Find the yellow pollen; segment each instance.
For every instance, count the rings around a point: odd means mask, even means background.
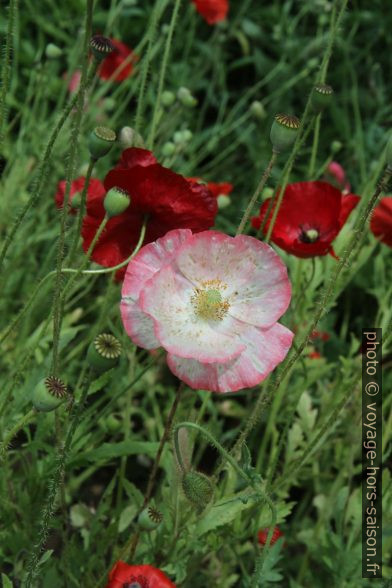
[[[191,297],[191,301],[194,307],[196,315],[206,320],[222,320],[230,307],[229,301],[223,299],[220,291],[217,287],[225,290],[228,286],[220,282],[220,280],[210,280],[202,283],[202,285],[207,289],[199,288],[195,288],[194,293]]]

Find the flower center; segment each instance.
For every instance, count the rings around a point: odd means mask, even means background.
[[[148,588],[149,584],[146,578],[142,576],[140,576],[134,577],[134,576],[130,578],[130,581],[123,584],[123,588]]]
[[[316,229],[309,229],[307,230],[302,230],[300,237],[300,240],[305,243],[313,243],[319,239],[319,231]]]
[[[222,320],[227,313],[230,307],[229,301],[223,298],[221,291],[227,288],[227,285],[222,283],[220,280],[210,280],[201,283],[202,288],[195,288],[194,292],[191,299],[196,315],[201,318],[207,320]]]

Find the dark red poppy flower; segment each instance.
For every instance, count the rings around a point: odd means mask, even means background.
[[[370,223],[370,228],[373,233],[380,241],[389,246],[392,247],[392,197],[388,196],[381,199],[378,205],[373,212]]]
[[[232,184],[228,182],[222,182],[218,183],[212,182],[207,182],[205,184],[213,196],[217,198],[221,195],[228,195],[232,192],[233,188]],[[189,177],[188,181],[199,183],[204,183],[202,179],[198,177]]]
[[[102,183],[97,178],[90,178],[89,185],[87,191],[87,200],[96,200],[101,201],[106,192],[106,191]],[[73,207],[71,204],[75,197],[80,196],[85,184],[85,177],[81,176],[74,180],[71,184],[69,203],[69,211],[72,215],[77,213],[77,206]],[[62,209],[66,190],[66,181],[63,180],[58,183],[57,191],[55,195],[55,201],[58,208]]]
[[[112,77],[115,71],[118,71],[113,80],[117,82],[121,82],[127,78],[132,74],[134,65],[137,60],[137,57],[127,45],[120,41],[115,39],[110,39],[114,47],[114,49],[102,62],[98,70],[98,74],[100,78],[106,80]],[[124,66],[119,69],[127,58],[129,58]]]
[[[321,359],[322,357],[321,353],[318,351],[316,350],[309,353],[308,356],[311,359]]]
[[[149,565],[129,565],[121,561],[117,561],[109,574],[109,581],[105,588],[176,588],[176,586],[162,571]]]
[[[326,182],[313,181],[293,183],[287,186],[273,229],[271,239],[274,243],[289,253],[301,258],[305,258],[325,255],[329,253],[336,257],[332,247],[332,242],[341,230],[353,208],[359,203],[359,197],[353,194],[342,195],[341,191]],[[252,218],[252,227],[259,229],[266,213],[271,199],[267,199],[261,207],[259,216]],[[266,235],[272,215],[272,210],[263,231]]]
[[[191,0],[195,5],[197,11],[204,19],[208,24],[212,25],[224,20],[228,14],[229,8],[229,0]]]
[[[330,334],[324,331],[319,331],[315,330],[311,333],[310,338],[313,340],[319,339],[325,342],[329,340],[330,338]]]
[[[150,151],[137,148],[131,148],[124,151],[117,166],[108,173],[104,181],[105,188],[119,187],[130,194],[131,203],[125,212],[110,219],[92,254],[92,259],[104,267],[112,267],[127,259],[137,244],[145,217],[148,216],[144,244],[155,241],[172,229],[187,228],[195,232],[203,231],[213,226],[217,210],[216,200],[205,186],[189,182],[182,176],[160,165]],[[87,200],[87,214],[83,220],[82,234],[83,238],[83,249],[87,251],[105,214],[102,199]],[[124,268],[118,278],[123,277],[126,268]]]
[[[261,529],[258,533],[258,540],[259,544],[264,545],[266,545],[269,531],[269,528]],[[280,530],[277,525],[276,527],[275,525],[271,540],[270,545],[273,545],[280,537],[284,536],[284,533],[280,531]]]

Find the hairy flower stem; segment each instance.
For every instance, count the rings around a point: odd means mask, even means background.
[[[60,233],[57,252],[56,275],[54,289],[53,312],[53,339],[52,362],[51,373],[56,377],[59,370],[59,345],[62,317],[62,298],[61,294],[62,286],[62,275],[61,271],[64,257],[66,224],[71,185],[76,159],[78,140],[83,113],[84,101],[86,90],[88,60],[89,54],[89,41],[91,37],[94,0],[87,0],[86,8],[85,31],[83,45],[83,57],[81,81],[77,104],[70,137],[71,144],[68,164],[66,172],[66,187],[60,225]]]
[[[18,216],[15,220],[13,225],[6,237],[0,255],[0,270],[8,250],[19,228],[30,209],[35,206],[45,187],[49,171],[50,158],[57,138],[70,114],[75,107],[79,99],[82,89],[80,88],[77,94],[76,93],[65,108],[55,127],[52,132],[46,147],[37,172],[37,178],[31,196]],[[95,60],[90,67],[87,81],[86,88],[90,86],[96,72],[98,64]]]
[[[268,164],[263,173],[260,181],[257,186],[255,191],[247,206],[247,207],[238,227],[236,232],[236,236],[242,233],[248,221],[258,197],[261,193],[271,173],[273,167],[276,161],[278,155],[277,151],[273,150]]]
[[[156,131],[161,105],[161,99],[166,72],[168,62],[170,53],[171,45],[176,24],[178,14],[181,3],[181,0],[175,0],[175,2],[165,45],[159,79],[157,93],[155,100],[155,105],[149,134],[147,144],[149,150],[153,148]]]
[[[288,358],[285,362],[278,378],[274,380],[268,392],[269,398],[273,397],[284,379],[288,376],[297,360],[301,357],[302,353],[308,344],[311,334],[316,328],[320,320],[329,309],[342,270],[346,266],[351,254],[360,240],[366,227],[366,223],[372,211],[376,205],[382,192],[387,190],[389,181],[392,176],[392,169],[388,167],[385,172],[375,192],[369,201],[363,214],[358,220],[354,228],[352,237],[333,274],[328,283],[324,287],[318,307],[303,339]],[[260,395],[250,417],[231,451],[231,455],[237,455],[245,442],[249,434],[259,421],[264,404],[264,398]]]
[[[81,198],[80,206],[78,212],[78,216],[73,241],[67,261],[67,263],[72,264],[73,259],[75,255],[82,226],[82,223],[85,210],[86,204],[87,193],[92,173],[96,160],[91,157],[89,163],[88,168],[86,174],[84,186],[82,191]]]
[[[316,119],[314,129],[313,140],[308,172],[308,179],[312,179],[314,175],[316,163],[316,159],[318,150],[319,139],[321,120],[321,113],[316,116]]]
[[[36,415],[36,409],[32,409],[24,415],[9,431],[5,436],[0,446],[0,461],[5,460],[8,446],[17,433]]]
[[[54,513],[58,490],[63,480],[66,462],[69,454],[74,434],[80,422],[84,403],[86,399],[90,383],[90,372],[85,379],[84,385],[79,402],[73,407],[69,422],[69,426],[64,443],[60,449],[57,458],[57,465],[54,473],[48,484],[49,490],[45,504],[42,510],[38,534],[38,540],[31,552],[30,557],[27,563],[27,574],[25,587],[30,588],[32,583],[39,573],[39,563],[40,557],[50,530],[50,522]]]
[[[5,44],[3,52],[3,62],[1,80],[0,107],[0,154],[2,151],[2,146],[4,139],[4,133],[7,117],[7,113],[6,98],[9,87],[10,79],[11,59],[14,28],[18,7],[18,0],[10,0],[8,12],[8,23]]]

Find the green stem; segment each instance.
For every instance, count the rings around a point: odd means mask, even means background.
[[[86,174],[85,181],[81,197],[80,208],[79,206],[77,224],[74,235],[73,242],[71,246],[70,251],[68,258],[68,262],[71,264],[74,256],[76,252],[78,242],[81,231],[82,224],[86,203],[87,194],[90,181],[92,173],[96,160],[91,157],[89,163],[88,168]]]
[[[9,431],[4,438],[0,446],[0,460],[5,460],[8,446],[16,434],[36,415],[36,409],[32,409],[24,415]]]
[[[7,118],[7,113],[6,98],[9,87],[11,62],[12,39],[14,32],[14,25],[18,8],[18,0],[10,0],[9,5],[9,9],[8,24],[3,59],[2,75],[0,99],[0,154],[2,150],[2,145],[4,138],[4,130]]]
[[[271,156],[270,160],[262,175],[260,182],[259,182],[253,195],[249,202],[247,207],[236,232],[236,236],[242,233],[256,202],[259,195],[262,191],[271,173],[273,167],[276,161],[278,153],[273,150]]]
[[[160,73],[157,93],[150,131],[147,143],[149,149],[152,149],[153,147],[161,102],[161,98],[170,51],[173,35],[180,6],[182,0],[174,0],[175,3],[170,23],[165,46],[164,51]]]
[[[62,318],[62,267],[64,255],[65,242],[66,224],[71,185],[74,170],[77,151],[78,139],[83,113],[85,92],[86,94],[87,71],[89,55],[89,41],[91,37],[94,0],[87,0],[86,11],[84,40],[83,43],[83,55],[82,72],[77,104],[71,132],[71,145],[69,155],[69,161],[66,174],[66,188],[61,216],[60,231],[57,253],[56,275],[54,289],[53,314],[53,339],[52,362],[51,371],[53,375],[57,376],[59,369],[59,346]]]
[[[313,141],[311,154],[308,172],[308,178],[312,180],[315,170],[317,153],[318,149],[320,129],[321,119],[321,114],[317,114],[316,118],[314,130]]]

